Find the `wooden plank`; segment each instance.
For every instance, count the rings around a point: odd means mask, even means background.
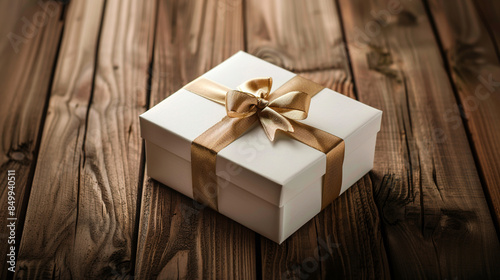
[[[122,278],[131,276],[135,262],[136,240],[137,232],[136,226],[137,212],[137,205],[141,189],[143,168],[140,129],[138,116],[146,110],[148,98],[148,70],[152,57],[154,26],[156,22],[156,0],[107,0],[102,27],[102,33],[99,43],[98,58],[92,103],[88,111],[83,168],[80,175],[81,184],[79,198],[80,209],[77,221],[78,226],[76,236],[80,240],[71,249],[93,256],[92,264],[84,264],[82,271],[97,271],[89,274],[90,278],[102,278],[107,277]],[[94,209],[104,209],[103,213]]]
[[[463,126],[461,122],[452,123],[449,118],[460,118],[459,113],[453,110],[457,105],[426,11],[420,1],[351,1],[341,0],[340,5],[358,96],[361,101],[384,111],[382,127],[378,139],[374,170],[371,177],[375,187],[375,198],[381,215],[393,278],[443,278],[447,279],[470,278],[499,279],[500,247]]]
[[[138,279],[160,278],[165,279],[252,279],[256,277],[255,252],[255,235],[252,231],[209,209],[201,207],[192,200],[151,179],[146,178],[143,189],[141,216],[136,270]],[[242,10],[242,1],[213,0],[205,1],[172,1],[161,0],[159,4],[155,46],[154,67],[152,78],[151,107],[193,79],[202,74],[239,50],[244,48]]]
[[[141,166],[141,148],[137,116],[146,109],[147,71],[152,51],[152,28],[155,21],[155,1],[134,1],[107,0],[103,18],[104,1],[75,1],[70,2],[61,54],[56,73],[27,215],[26,234],[22,239],[18,277],[25,278],[83,278],[98,279],[114,277],[124,277],[131,273],[134,263],[136,207]],[[99,44],[98,61],[95,55]]]
[[[69,266],[74,267],[73,252],[69,249],[75,241],[74,237],[76,233],[75,224],[78,206],[79,174],[82,157],[81,152],[84,140],[86,114],[91,92],[95,53],[103,5],[103,1],[72,1],[68,7],[63,38],[55,75],[36,168],[26,218],[26,222],[19,255],[19,268],[15,276],[21,278],[42,278],[67,277],[71,275]]]
[[[470,134],[485,184],[485,191],[489,197],[497,225],[500,227],[500,103],[499,95],[500,89],[500,64],[492,39],[475,8],[473,1],[466,0],[452,2],[429,1],[429,6],[432,13],[442,46],[446,54],[445,58],[450,70],[452,79],[461,101],[460,109],[464,112]],[[453,120],[460,122],[458,118]]]
[[[374,201],[370,179],[367,175],[353,186],[344,194],[312,220],[305,225],[280,245],[261,237],[262,271],[262,278],[302,279],[306,277],[327,279],[336,278],[373,278],[384,279],[390,277],[387,258],[384,247],[378,212]],[[325,86],[341,92],[354,98],[353,86],[344,45],[338,12],[334,1],[319,1],[281,2],[247,1],[247,22],[249,49],[255,55],[290,69],[304,71],[302,75]],[[334,68],[331,70],[314,71],[323,68]]]
[[[0,279],[6,279],[9,266],[6,262],[11,258],[6,255],[11,253],[11,245],[15,250],[15,258],[17,258],[19,245],[34,167],[38,151],[39,133],[44,113],[45,105],[56,57],[63,24],[59,19],[61,15],[61,5],[55,2],[29,1],[7,1],[0,3],[0,16],[2,20],[0,27],[0,61],[0,82],[2,86],[0,108],[0,182],[1,186],[0,197],[2,204],[0,212],[0,226],[2,230],[0,234],[0,261],[3,265],[0,274]],[[15,184],[13,205],[15,209],[12,216],[9,215],[8,206],[8,170],[14,170]],[[9,239],[11,232],[6,226],[11,223],[6,218],[17,218],[12,236],[16,239]],[[14,273],[9,273],[10,278]]]

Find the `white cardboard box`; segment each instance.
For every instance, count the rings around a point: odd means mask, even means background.
[[[322,180],[326,167],[326,154],[284,135],[271,142],[260,125],[256,125],[217,154],[216,172],[218,177],[218,207],[220,213],[274,241],[280,243],[320,212]],[[192,141],[223,118],[226,114],[225,107],[182,88],[140,116],[141,133],[146,143],[147,175],[193,199],[190,158]],[[345,145],[341,194],[372,168],[375,148],[376,136],[380,126],[382,112],[329,89],[325,88],[312,98],[308,117],[301,122],[320,129],[344,139]],[[244,52],[239,52],[202,76],[233,89],[247,80],[258,77],[273,77],[272,92],[296,75]],[[234,170],[235,164],[239,166],[238,170]],[[188,107],[195,108],[187,111]]]

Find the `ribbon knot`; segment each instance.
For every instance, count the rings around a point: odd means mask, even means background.
[[[294,132],[294,128],[289,119],[298,120],[307,118],[311,98],[307,93],[300,91],[291,91],[283,93],[270,92],[272,85],[272,78],[255,78],[247,81],[239,86],[237,90],[232,90],[228,91],[225,97],[225,104],[227,116],[231,118],[258,118],[268,138],[274,142],[276,130],[281,130],[287,132]]]
[[[258,99],[257,108],[262,110],[263,109],[268,106],[269,102],[266,99],[262,98],[259,97]]]

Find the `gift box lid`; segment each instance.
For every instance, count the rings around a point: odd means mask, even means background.
[[[218,153],[216,172],[218,176],[273,204],[280,207],[314,181],[324,175],[326,167],[326,154],[279,133],[273,143],[267,138],[263,129],[258,124]],[[224,117],[226,113],[224,106],[181,88],[176,92],[140,116],[141,122],[141,133],[143,138],[190,162],[192,141]],[[329,89],[325,88],[312,98],[308,117],[301,122],[342,138],[345,143],[345,155],[347,156],[369,137],[374,135],[380,130],[380,120],[382,112]],[[230,88],[235,89],[242,83],[256,77],[273,77],[272,92],[292,78],[295,74],[244,52],[240,51],[202,76]],[[348,187],[343,184],[341,193]],[[235,165],[242,167],[235,170]]]

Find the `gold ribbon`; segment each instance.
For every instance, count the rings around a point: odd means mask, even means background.
[[[305,144],[326,154],[327,162],[322,184],[322,209],[328,205],[339,195],[342,182],[342,168],[345,148],[344,141],[338,137],[321,130],[296,121],[307,117],[310,101],[313,96],[324,88],[319,85],[297,75],[271,94],[272,78],[259,78],[250,80],[239,86],[237,90],[233,90],[205,78],[201,77],[186,85],[184,89],[218,103],[226,107],[227,116],[196,138],[191,145],[191,162],[194,199],[218,211],[217,195],[216,154],[242,135],[254,124],[259,121],[270,140],[274,142],[276,130],[281,130],[291,137]]]

